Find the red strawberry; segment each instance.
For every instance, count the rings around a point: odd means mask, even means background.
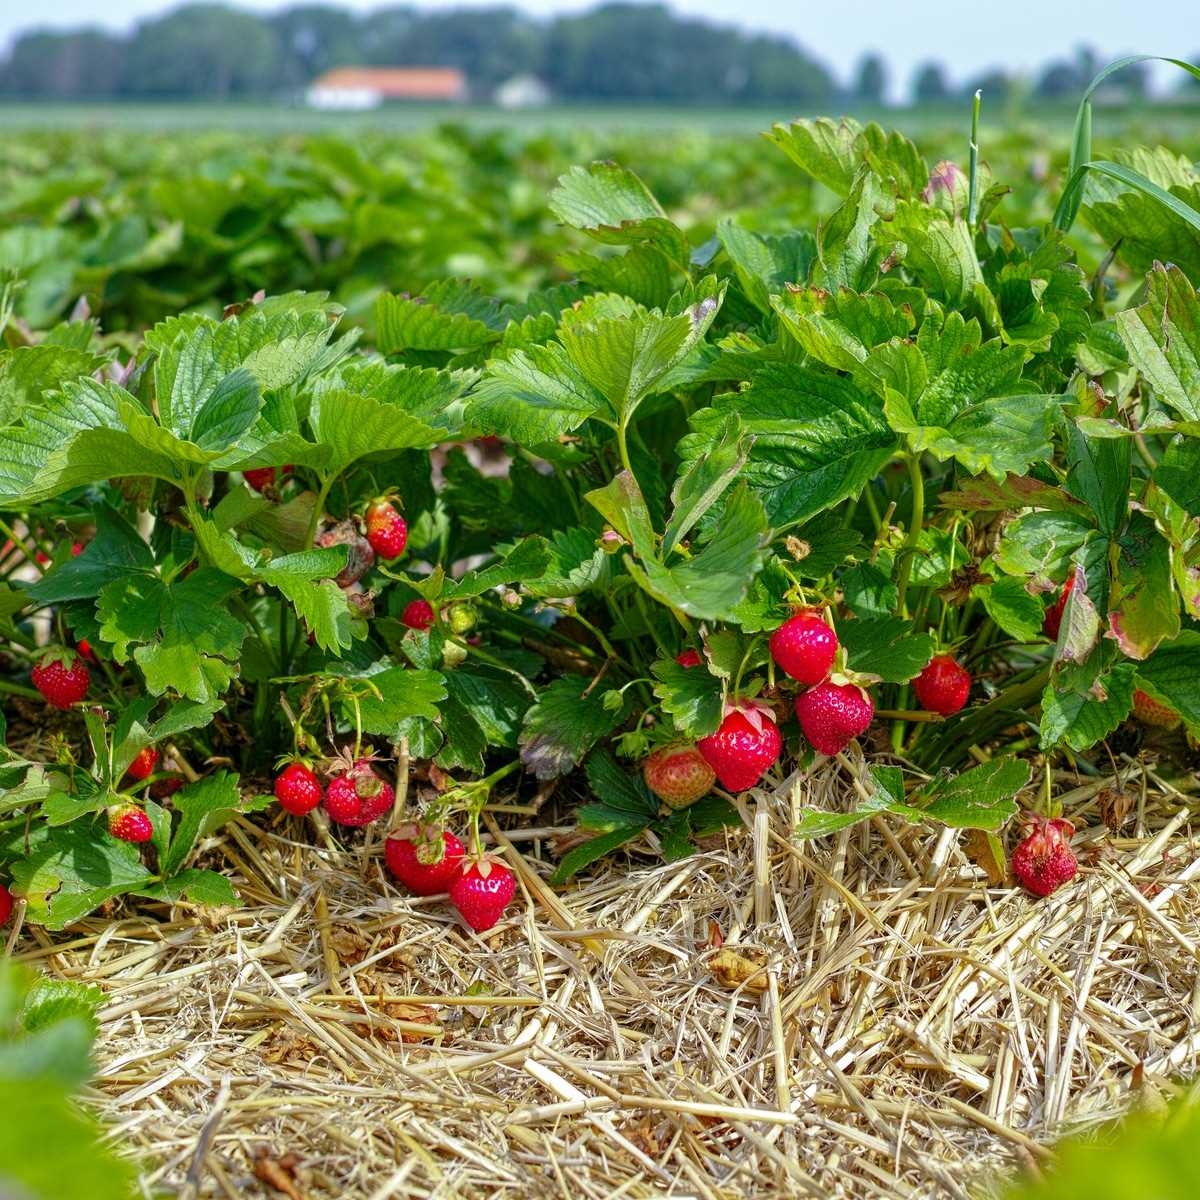
[[[1043,633],[1049,640],[1057,641],[1066,604],[1075,584],[1075,576],[1073,572],[1065,582],[1057,599],[1046,608],[1043,623]]]
[[[836,755],[869,727],[874,713],[874,704],[869,694],[853,684],[841,685],[826,681],[796,697],[795,706],[803,733],[815,750],[826,755]]]
[[[87,544],[81,541],[75,541],[71,547],[71,553],[72,557],[78,557],[84,550]]]
[[[256,491],[261,493],[267,486],[272,485],[276,482],[277,470],[274,466],[244,470],[242,474],[247,484]],[[284,475],[291,473],[293,469],[293,464],[287,464],[280,469],[280,473]]]
[[[10,918],[14,903],[13,897],[7,886],[0,884],[0,925],[6,924]]]
[[[451,885],[449,891],[450,901],[469,926],[478,933],[491,928],[497,923],[515,893],[516,885],[514,874],[503,864],[485,859],[481,862],[462,862],[458,876]]]
[[[66,710],[86,696],[90,682],[90,674],[82,658],[73,652],[60,647],[46,656],[32,671],[32,683],[51,706]]]
[[[447,892],[455,878],[460,874],[465,848],[461,840],[449,831],[442,831],[439,838],[437,829],[417,829],[414,838],[389,837],[385,843],[385,857],[388,868],[405,887],[417,896],[429,896]]]
[[[160,758],[159,751],[153,747],[146,747],[137,754],[127,769],[127,776],[137,781],[143,781],[154,773]]]
[[[134,805],[124,805],[111,808],[108,813],[108,827],[110,834],[114,837],[127,842],[138,844],[149,841],[153,835],[153,829],[150,819],[143,810]]]
[[[755,701],[727,704],[724,718],[718,732],[697,741],[697,749],[714,771],[718,781],[729,791],[740,792],[756,785],[765,773],[778,759],[782,748],[782,739],[768,706]]]
[[[156,800],[165,800],[179,791],[185,786],[185,778],[181,775],[176,774],[167,776],[154,782],[150,788],[150,796]]]
[[[407,541],[407,525],[404,519],[388,501],[378,501],[367,507],[365,519],[367,538],[376,554],[387,561],[396,558],[404,551]]]
[[[644,780],[650,791],[672,809],[684,808],[710,792],[716,779],[714,770],[693,744],[674,744],[656,750],[643,761],[642,767]]]
[[[409,628],[419,630],[429,629],[435,622],[435,615],[432,606],[425,599],[418,599],[411,602],[406,606],[401,615],[401,622]]]
[[[797,613],[774,631],[770,639],[770,652],[775,662],[787,675],[808,686],[819,684],[827,678],[832,667],[839,644],[835,632],[816,611],[806,610]]]
[[[1134,689],[1132,713],[1135,718],[1145,724],[1173,730],[1181,721],[1180,715],[1168,706],[1156,700],[1141,689]]]
[[[366,826],[386,813],[393,805],[394,791],[391,785],[377,776],[371,768],[370,759],[358,759],[351,769],[333,777],[329,782],[324,800],[324,807],[331,820],[338,824],[355,827]]]
[[[1052,819],[1036,816],[1029,819],[1026,835],[1013,852],[1011,863],[1013,874],[1028,890],[1041,897],[1047,896],[1076,875],[1078,864],[1069,840],[1074,831],[1072,823],[1062,818]]]
[[[675,663],[685,668],[691,668],[699,666],[703,663],[700,653],[694,648],[684,649],[675,659]]]
[[[313,771],[303,763],[294,761],[287,765],[277,777],[274,784],[274,793],[282,808],[293,815],[303,815],[315,808],[322,801],[322,786]]]
[[[87,639],[81,639],[76,646],[78,653],[88,662],[94,664],[98,661],[94,651]]]
[[[971,685],[971,675],[951,655],[943,654],[934,657],[913,682],[913,688],[917,698],[923,709],[946,716],[952,715],[962,709],[968,698]]]

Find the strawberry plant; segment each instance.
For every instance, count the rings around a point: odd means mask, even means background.
[[[387,853],[398,879],[447,861],[451,821],[471,826],[467,848],[447,889],[472,928],[490,928],[514,894],[515,881],[479,852],[479,810],[501,778],[545,790],[574,774],[594,792],[557,880],[627,843],[677,858],[697,836],[740,822],[735,794],[826,763],[853,776],[853,806],[801,813],[797,837],[819,837],[880,813],[996,835],[1025,803],[1070,852],[1054,796],[1029,796],[1033,752],[1087,766],[1132,714],[1170,714],[1180,754],[1200,731],[1199,413],[1200,309],[1195,178],[1149,151],[1085,188],[1072,174],[1063,204],[1014,205],[983,164],[929,163],[910,140],[872,125],[822,120],[775,126],[763,147],[827,200],[807,228],[766,216],[689,228],[631,171],[608,161],[570,169],[550,196],[571,276],[503,301],[462,278],[379,296],[365,335],[324,292],[295,292],[164,318],[135,339],[102,337],[94,319],[64,322],[0,350],[0,510],[10,543],[0,608],[10,642],[4,686],[12,710],[0,852],[30,918],[60,927],[121,894],[232,903],[229,883],[191,858],[221,819],[278,801],[295,818],[335,824],[335,836],[407,815],[393,782],[419,763],[440,795]],[[1142,234],[1151,213],[1172,262],[1148,258]],[[214,758],[238,771],[194,769]]]

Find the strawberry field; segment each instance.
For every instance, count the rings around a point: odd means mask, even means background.
[[[449,128],[404,139],[14,134],[0,146],[0,697],[0,913],[13,966],[0,980],[0,1088],[51,1127],[63,1157],[28,1155],[13,1174],[35,1196],[828,1196],[996,1196],[1054,1167],[1058,1139],[1189,1087],[1200,1042],[1195,1014],[1200,858],[1190,807],[1200,776],[1200,150],[1105,136],[1086,99],[1071,141],[971,125],[917,139],[849,119],[782,122],[758,138],[512,134]],[[62,1181],[65,1157],[95,1166]]]

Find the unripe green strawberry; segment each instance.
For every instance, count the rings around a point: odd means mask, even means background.
[[[474,629],[478,621],[478,614],[473,605],[462,603],[455,603],[448,608],[447,620],[454,635],[462,636]]]
[[[672,809],[679,809],[690,805],[710,792],[716,780],[716,775],[712,767],[695,746],[687,743],[664,746],[650,754],[642,763],[643,776],[649,790]]]

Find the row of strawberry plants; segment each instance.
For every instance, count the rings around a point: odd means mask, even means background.
[[[160,321],[128,352],[85,317],[0,351],[0,496],[9,750],[0,771],[0,857],[31,919],[61,928],[116,896],[232,903],[229,881],[192,861],[209,832],[272,801],[253,786],[279,758],[275,795],[286,812],[349,830],[394,815],[386,861],[410,887],[446,890],[474,927],[492,924],[513,892],[509,871],[481,854],[480,812],[500,781],[549,783],[582,768],[595,799],[577,811],[582,838],[559,862],[559,882],[631,841],[686,855],[691,838],[740,821],[736,794],[833,756],[854,784],[845,810],[802,810],[796,837],[821,837],[878,814],[982,831],[1002,862],[1001,830],[1025,803],[1033,826],[1012,863],[1035,891],[1048,891],[1075,869],[1048,766],[1061,755],[1083,768],[1131,713],[1200,733],[1200,613],[1199,270],[1155,263],[1144,276],[1118,252],[1089,280],[1066,231],[1006,225],[1003,187],[944,162],[931,168],[904,137],[845,121],[776,126],[768,139],[838,200],[817,229],[761,234],[728,219],[696,246],[633,173],[608,162],[568,171],[549,201],[560,221],[597,245],[569,256],[576,279],[503,303],[459,279],[378,300],[371,351],[323,293],[291,293]],[[1082,217],[1137,247],[1151,196],[1110,179]],[[1164,244],[1187,246],[1194,228],[1170,207],[1156,208]],[[430,783],[409,823],[404,784],[418,766]],[[1045,788],[1030,794],[1032,751],[1046,755]]]

